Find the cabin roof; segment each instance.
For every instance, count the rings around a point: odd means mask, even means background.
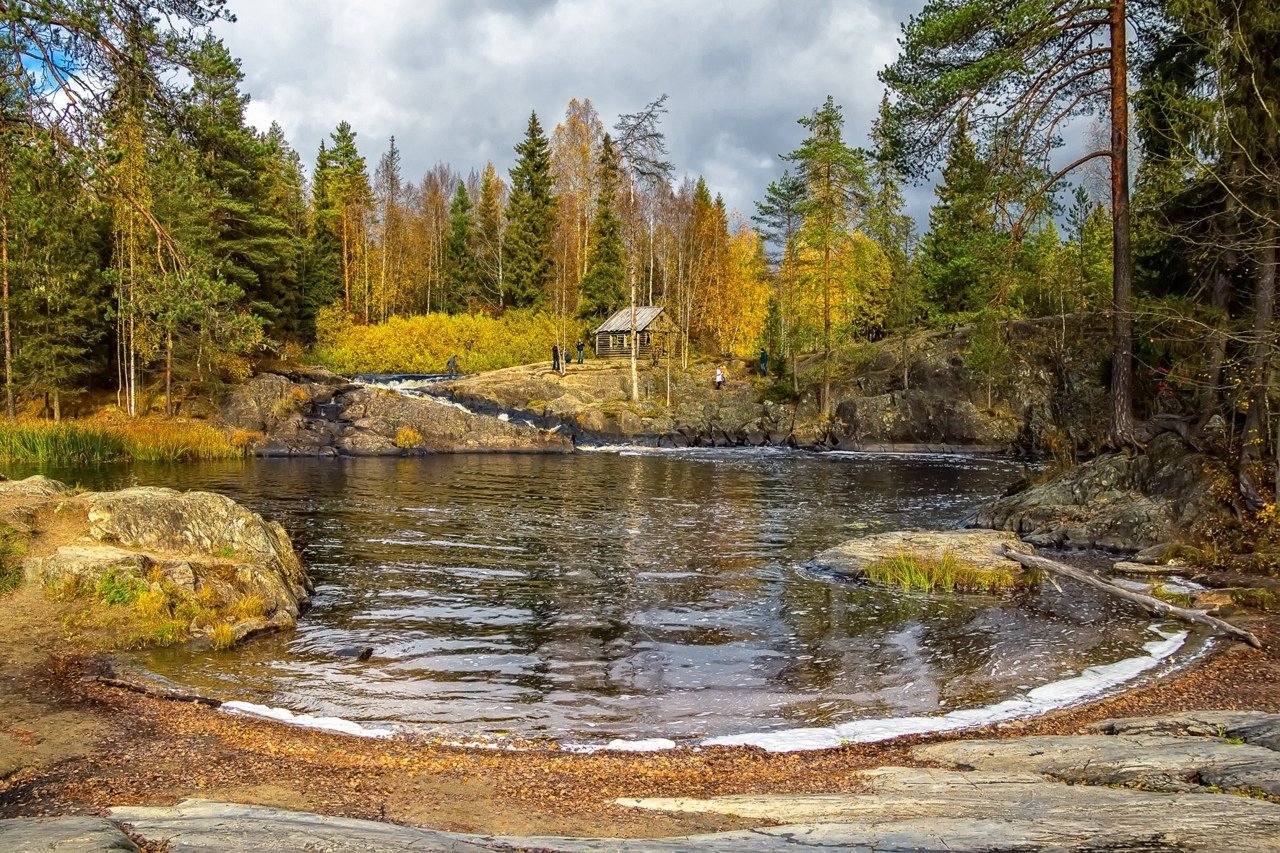
[[[632,310],[629,306],[616,312],[595,329],[593,334],[615,332],[630,332],[632,327]],[[663,313],[664,307],[638,306],[635,309],[635,327],[637,331],[644,331]]]

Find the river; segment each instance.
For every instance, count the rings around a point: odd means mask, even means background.
[[[931,596],[876,589],[828,575],[808,565],[815,553],[853,536],[882,530],[955,526],[977,502],[999,495],[1021,470],[1010,461],[962,457],[705,450],[590,452],[569,456],[464,455],[395,459],[269,459],[173,466],[108,466],[46,473],[96,489],[137,483],[219,491],[285,524],[317,582],[314,606],[292,633],[257,639],[231,652],[153,651],[138,656],[146,668],[210,695],[371,724],[398,723],[448,738],[527,738],[595,745],[616,738],[666,738],[677,742],[977,709],[1029,694],[1098,665],[1142,658],[1154,636],[1144,615],[1097,592],[1046,585],[1013,599]],[[348,646],[372,646],[374,655],[365,663],[337,653]]]

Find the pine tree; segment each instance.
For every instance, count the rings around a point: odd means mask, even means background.
[[[597,170],[598,191],[595,216],[592,226],[586,273],[582,280],[582,300],[578,314],[584,318],[602,318],[622,307],[626,300],[626,255],[622,232],[622,223],[616,212],[619,171],[620,163],[610,135],[606,134],[603,139]]]
[[[819,410],[828,417],[832,413],[831,365],[836,339],[834,324],[837,308],[838,269],[837,262],[841,246],[846,243],[853,225],[855,211],[864,203],[867,193],[865,160],[861,153],[850,148],[843,141],[843,117],[840,109],[829,95],[824,104],[799,122],[810,132],[799,148],[783,158],[797,164],[799,174],[807,184],[807,194],[799,208],[804,221],[799,237],[809,251],[801,260],[808,266],[817,266],[816,274],[809,277],[820,292],[821,340],[823,367]]]
[[[513,307],[536,306],[542,302],[554,280],[553,235],[556,219],[556,200],[553,190],[549,144],[535,113],[531,113],[525,138],[516,148],[517,162],[511,173],[511,190],[508,208],[508,225],[505,243],[508,260],[506,272],[508,304]]]
[[[967,122],[962,118],[957,124],[937,191],[938,202],[930,212],[930,227],[922,242],[921,271],[924,294],[932,310],[944,314],[978,310],[988,302],[998,289],[997,278],[1004,265],[993,206],[990,173],[969,135]]]
[[[21,391],[34,396],[43,396],[52,418],[60,420],[64,401],[80,393],[93,370],[101,365],[97,345],[104,337],[104,282],[99,268],[102,254],[99,207],[88,194],[83,179],[48,138],[37,136],[14,148],[8,165],[12,183],[2,212],[8,221],[8,276],[13,292],[14,369]]]
[[[352,311],[353,293],[357,286],[358,264],[364,243],[365,215],[371,203],[371,191],[364,158],[360,155],[355,140],[357,135],[348,122],[342,121],[330,135],[330,145],[327,151],[322,147],[324,181],[320,181],[321,164],[317,162],[316,205],[322,224],[330,230],[338,244],[343,307],[348,314]],[[367,322],[369,308],[367,293],[363,306]]]
[[[273,141],[260,136],[245,125],[244,110],[249,98],[238,91],[244,75],[223,44],[211,36],[200,42],[190,61],[193,83],[182,99],[182,109],[177,120],[183,143],[195,159],[197,172],[208,200],[206,209],[213,232],[208,251],[219,276],[242,293],[254,311],[283,339],[294,332],[297,322],[297,235],[286,218],[291,198],[272,199],[271,182],[280,176],[272,170],[286,168],[282,136]]]
[[[326,143],[321,141],[314,168],[311,190],[311,222],[303,266],[302,288],[308,321],[304,329],[306,340],[314,339],[314,318],[320,309],[341,302],[343,298],[342,245],[339,236],[338,212],[331,184],[334,178],[335,165]]]
[[[444,302],[446,311],[453,313],[466,312],[474,295],[476,275],[476,264],[472,249],[472,233],[471,202],[464,183],[459,181],[450,209],[450,228],[448,241],[446,245],[446,277],[448,285]]]
[[[753,217],[767,246],[772,247],[770,258],[775,268],[775,287],[769,311],[769,319],[767,324],[768,346],[784,363],[790,365],[793,393],[799,391],[796,361],[798,357],[795,283],[790,274],[795,268],[796,238],[802,225],[801,206],[807,194],[807,188],[804,179],[785,170],[780,179],[767,185],[765,200],[756,203],[757,213]]]

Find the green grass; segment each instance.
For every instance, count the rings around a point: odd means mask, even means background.
[[[1277,596],[1272,590],[1263,588],[1238,588],[1232,590],[1231,595],[1232,600],[1235,604],[1262,610],[1270,610],[1275,608],[1277,603]]]
[[[92,464],[119,461],[169,462],[237,458],[245,455],[244,443],[236,444],[228,434],[209,425],[176,421],[142,421],[128,424],[83,424],[71,422],[0,425],[0,461],[17,461],[61,465]]]
[[[97,596],[106,604],[117,606],[133,606],[148,589],[147,583],[136,577],[125,573],[120,573],[113,569],[107,571],[100,579],[96,589]]]
[[[58,464],[86,464],[108,462],[125,458],[125,445],[121,436],[96,427],[82,427],[75,424],[66,423],[54,425],[0,425],[0,459],[8,461],[25,461]]]
[[[24,572],[19,558],[25,553],[25,546],[21,532],[16,527],[0,521],[0,595],[5,595],[15,590],[22,583]]]
[[[1192,606],[1194,602],[1194,597],[1190,594],[1170,590],[1163,586],[1156,586],[1151,593],[1152,596],[1160,600],[1177,607],[1188,608]]]
[[[890,557],[867,566],[866,577],[874,583],[916,592],[946,592],[1004,594],[1027,585],[1029,579],[1017,575],[1011,570],[994,570],[984,569],[965,562],[947,551],[938,558],[925,557],[905,552]]]

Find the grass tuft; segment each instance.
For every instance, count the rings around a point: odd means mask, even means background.
[[[104,573],[97,585],[96,594],[106,604],[116,606],[132,606],[148,589],[147,584],[135,576],[112,569]]]
[[[25,553],[25,544],[21,533],[16,527],[0,521],[0,595],[5,595],[17,589],[22,583],[24,572],[19,558]]]
[[[1013,571],[983,569],[963,561],[950,552],[945,552],[939,558],[925,557],[905,552],[876,562],[866,568],[866,578],[877,584],[923,593],[946,592],[1004,594],[1029,585],[1033,579],[1023,576],[1016,576]]]
[[[1264,588],[1239,588],[1231,590],[1231,600],[1238,605],[1263,610],[1271,610],[1275,608],[1277,603],[1277,596],[1272,590]]]
[[[266,601],[260,596],[255,594],[249,594],[233,602],[225,611],[226,617],[234,622],[255,618],[264,617],[267,611]]]
[[[213,649],[220,651],[226,650],[232,648],[235,644],[235,634],[231,625],[226,622],[219,622],[213,629],[211,633],[210,640]]]
[[[16,461],[68,465],[91,464],[119,461],[169,462],[237,458],[245,455],[247,444],[236,445],[233,437],[210,425],[177,421],[146,421],[124,424],[81,424],[66,421],[57,423],[45,422],[0,426],[0,461]]]

